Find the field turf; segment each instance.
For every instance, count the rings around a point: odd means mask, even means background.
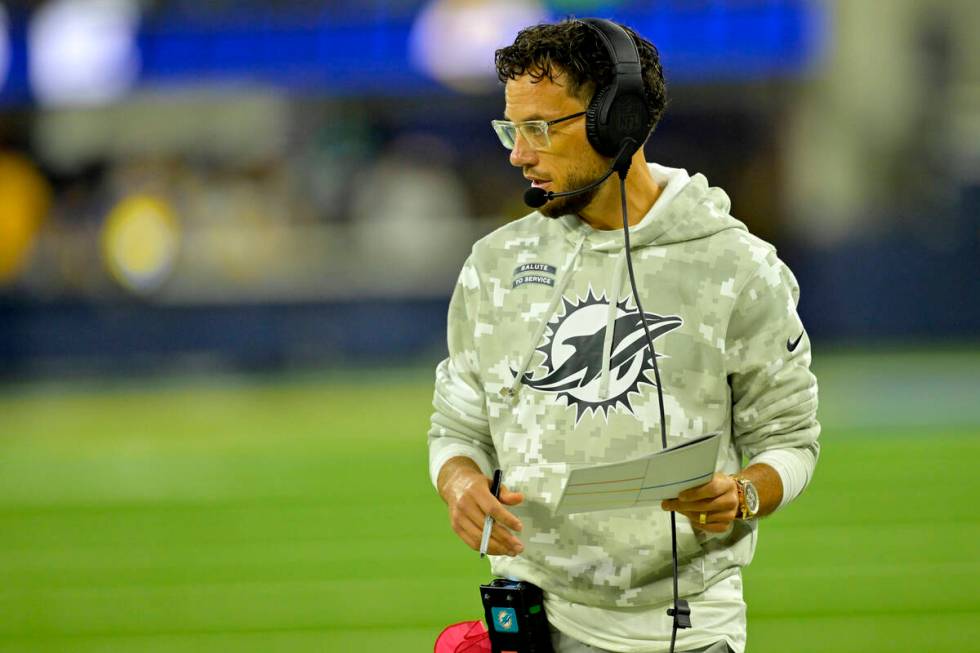
[[[431,651],[435,636],[447,623],[481,616],[476,586],[488,578],[488,566],[452,536],[443,506],[428,482],[424,441],[432,390],[429,370],[267,377],[8,385],[0,388],[0,652],[366,651]],[[825,355],[817,361],[822,393],[823,451],[815,480],[806,495],[762,525],[756,559],[746,571],[750,652],[980,652],[980,480],[980,353],[964,351]]]

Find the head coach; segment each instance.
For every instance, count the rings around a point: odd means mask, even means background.
[[[505,112],[491,126],[530,186],[524,200],[538,209],[477,241],[463,267],[448,309],[448,357],[437,366],[429,444],[431,478],[447,506],[453,531],[470,547],[479,548],[485,516],[495,518],[488,548],[493,575],[530,582],[542,589],[551,639],[555,651],[655,652],[678,651],[742,652],[747,642],[741,568],[752,561],[760,520],[800,495],[812,476],[819,453],[816,380],[810,370],[810,343],[796,310],[799,294],[797,281],[771,245],[750,234],[744,224],[731,216],[729,197],[699,174],[646,162],[643,145],[665,111],[665,83],[656,47],[629,29],[607,20],[572,19],[525,28],[511,45],[496,51],[496,69],[505,91]],[[571,468],[633,459],[714,432],[722,434],[714,476],[660,505],[555,516],[553,508]],[[666,609],[677,605],[675,593],[688,603],[694,627],[677,629]],[[501,468],[503,483],[498,499],[490,491],[490,475]]]

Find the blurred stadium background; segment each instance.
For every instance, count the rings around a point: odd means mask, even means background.
[[[980,651],[980,577],[977,460],[980,455],[980,22],[980,4],[972,0],[706,0],[692,1],[486,0],[325,1],[51,0],[0,3],[0,651],[424,651],[449,622],[480,617],[476,586],[489,570],[455,539],[427,478],[425,446],[433,366],[443,355],[447,298],[472,240],[523,213],[522,184],[488,126],[504,105],[491,54],[525,25],[569,15],[607,16],[631,25],[659,45],[670,89],[669,113],[647,147],[648,159],[704,173],[733,198],[735,215],[777,246],[798,277],[822,393],[823,457],[810,492],[762,528],[757,559],[747,571],[751,652]]]

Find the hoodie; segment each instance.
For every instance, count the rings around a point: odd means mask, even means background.
[[[636,458],[662,449],[659,410],[653,367],[629,284],[622,230],[598,231],[572,214],[553,220],[534,212],[478,240],[461,271],[448,311],[448,356],[437,368],[429,442],[432,483],[444,463],[455,455],[472,458],[487,475],[500,466],[507,488],[525,493],[525,502],[511,509],[524,523],[521,556],[491,556],[493,575],[532,581],[555,599],[608,612],[666,605],[672,598],[670,514],[652,506],[558,516],[552,514],[569,472],[575,468]],[[797,313],[798,285],[771,245],[750,234],[742,223],[730,216],[730,199],[701,175],[650,164],[650,171],[663,190],[649,213],[629,230],[637,285],[655,347],[664,396],[668,447],[715,431],[722,434],[716,470],[737,473],[745,462],[771,461],[788,486],[791,473],[808,481],[818,456],[817,384],[810,370],[810,347]],[[681,596],[698,596],[751,561],[756,541],[757,522],[737,522],[724,534],[696,532],[683,516],[677,520]]]

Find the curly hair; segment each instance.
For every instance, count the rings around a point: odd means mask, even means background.
[[[614,73],[608,51],[593,30],[581,21],[569,18],[555,24],[540,24],[523,29],[518,34],[513,44],[496,50],[495,62],[498,79],[503,83],[527,74],[536,82],[546,77],[555,82],[555,76],[564,74],[568,84],[568,93],[588,105],[596,91],[612,82]],[[636,44],[640,57],[646,104],[652,121],[651,133],[660,120],[666,107],[666,86],[658,51],[652,43],[636,34],[631,28],[621,25]]]

